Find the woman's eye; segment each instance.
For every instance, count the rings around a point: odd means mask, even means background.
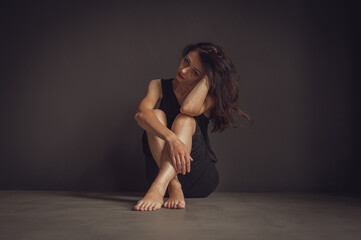
[[[194,70],[193,72],[195,76],[198,76],[198,73]]]
[[[188,63],[188,59],[186,57],[184,61]]]

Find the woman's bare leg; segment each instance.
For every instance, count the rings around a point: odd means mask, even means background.
[[[171,129],[178,137],[180,140],[186,144],[189,152],[191,151],[192,147],[192,136],[194,135],[196,127],[196,123],[194,118],[183,114],[179,114],[176,119],[175,119]],[[181,185],[179,181],[172,181],[168,184],[169,197],[167,201],[162,205],[167,208],[181,209],[185,208],[186,202],[185,204],[184,196]]]
[[[175,202],[184,203],[179,206],[180,207],[185,206],[184,196],[183,193],[181,184],[178,180],[178,176],[175,176],[175,178],[171,180],[168,186],[168,191],[169,197],[164,206],[167,207],[173,206],[173,208],[174,208],[178,207],[174,204],[169,205],[169,202],[173,201]],[[161,159],[166,143],[163,139],[159,138],[159,137],[147,132],[147,136],[149,145],[152,155],[158,166],[159,168],[161,163]],[[165,113],[161,110],[159,109],[153,109],[154,114],[156,115],[158,119],[163,125],[167,126],[167,121]]]
[[[171,162],[169,155],[165,152],[161,155],[161,159],[159,172],[155,180],[146,194],[134,207],[134,210],[139,210],[143,211],[156,210],[162,207],[163,201],[163,197],[167,188],[168,184],[175,178],[177,174]],[[183,114],[179,114],[174,121],[173,125],[171,130],[176,134],[181,141],[185,143],[189,151],[191,150],[192,146],[192,137],[195,131],[196,124],[194,118]],[[175,208],[184,208],[185,206],[184,198],[182,195],[183,201],[177,201],[171,200],[170,202],[171,196],[167,202],[168,203],[166,207]],[[178,186],[174,185],[175,187],[171,189],[170,193]],[[174,196],[174,198],[179,198],[179,196]]]
[[[148,132],[147,131],[147,136],[149,145],[152,155],[158,166],[159,167],[161,162],[161,158],[166,142],[162,139]],[[153,109],[153,113],[157,116],[158,120],[165,126],[167,126],[167,120],[165,114],[162,110],[157,109]]]

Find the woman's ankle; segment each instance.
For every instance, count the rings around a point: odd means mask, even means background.
[[[171,180],[169,184],[170,187],[181,187],[182,186],[178,179],[176,178],[175,178]]]

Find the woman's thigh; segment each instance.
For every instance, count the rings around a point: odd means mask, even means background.
[[[218,184],[218,173],[215,165],[208,156],[208,148],[206,142],[199,125],[197,120],[196,122],[197,124],[195,133],[192,138],[192,144],[191,157],[195,160],[191,164],[191,171],[185,175],[179,174],[178,179],[182,185],[182,187],[185,197],[205,197],[209,195],[215,189]]]
[[[196,129],[194,134],[192,137],[192,144],[191,157],[195,160],[191,162],[191,171],[185,175],[178,174],[178,179],[182,185],[182,187],[185,197],[205,197],[209,195],[215,189],[218,184],[218,173],[215,165],[208,156],[206,142],[199,126],[198,121],[196,121]],[[150,186],[157,176],[159,171],[159,168],[156,163],[150,151],[145,131],[144,130],[142,139],[143,147],[143,151],[145,155],[146,175],[146,179],[149,186]]]

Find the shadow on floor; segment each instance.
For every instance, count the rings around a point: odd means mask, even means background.
[[[41,193],[45,195],[51,195],[64,196],[81,198],[92,199],[105,200],[119,202],[128,202],[134,204],[144,196],[144,193],[138,192],[118,192],[120,193],[114,192],[74,192],[52,191],[37,191],[37,193]]]

